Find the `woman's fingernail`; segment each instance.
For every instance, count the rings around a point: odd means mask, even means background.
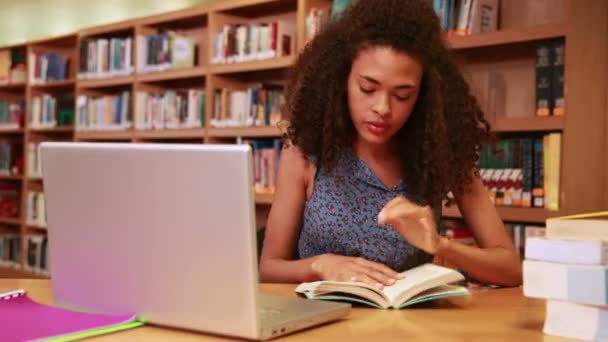
[[[376,283],[376,287],[380,289],[384,288],[383,287],[383,285],[379,283]]]
[[[395,283],[396,280],[394,279],[389,279],[388,281],[390,285],[391,283],[391,285]]]

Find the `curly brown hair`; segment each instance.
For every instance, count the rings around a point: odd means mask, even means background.
[[[431,6],[424,0],[360,0],[348,8],[338,20],[330,24],[305,47],[291,70],[286,91],[285,112],[289,118],[288,139],[307,156],[317,156],[324,169],[330,170],[335,164],[341,150],[352,145],[357,135],[350,114],[347,99],[347,80],[353,60],[361,50],[371,46],[382,46],[406,53],[416,59],[423,67],[423,76],[419,96],[409,119],[395,136],[404,172],[404,180],[410,189],[413,200],[423,204],[436,204],[446,197],[448,191],[461,192],[478,172],[476,161],[481,143],[489,137],[489,125],[444,42],[439,20]]]

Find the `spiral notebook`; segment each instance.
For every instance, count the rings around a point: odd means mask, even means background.
[[[6,342],[15,341],[71,341],[137,327],[145,324],[137,319],[136,315],[108,315],[80,312],[42,304],[30,299],[24,290],[18,290],[0,294],[0,341]]]

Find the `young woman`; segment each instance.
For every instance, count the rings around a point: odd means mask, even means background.
[[[393,284],[403,271],[439,257],[444,259],[478,280],[502,286],[517,286],[522,282],[520,260],[479,177],[476,164],[480,144],[488,137],[489,126],[457,67],[450,57],[444,42],[438,18],[425,0],[360,0],[312,41],[299,56],[289,81],[285,111],[289,116],[288,143],[282,152],[276,193],[269,216],[260,266],[260,277],[262,282],[301,282],[321,279],[364,282],[381,287]],[[439,234],[441,203],[449,191],[453,193],[457,204],[479,247],[466,246],[446,239]]]

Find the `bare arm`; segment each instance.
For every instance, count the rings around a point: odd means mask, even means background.
[[[473,182],[463,193],[455,194],[456,200],[463,216],[474,236],[479,247],[468,246],[439,236],[432,210],[428,207],[420,207],[400,196],[387,203],[377,218],[380,223],[391,224],[404,238],[415,246],[449,262],[480,281],[506,286],[519,286],[522,281],[522,273],[519,255],[517,254],[498,214],[487,194],[480,179],[476,177]]]
[[[260,263],[260,281],[265,282],[283,283],[306,282],[322,279],[344,281],[361,281],[380,288],[384,286],[393,284],[400,275],[385,265],[360,258],[336,255],[328,253],[300,260],[292,260],[300,227],[303,210],[308,191],[312,187],[314,180],[314,167],[294,146],[283,149],[280,162],[275,197],[270,211],[266,229],[264,245]]]
[[[311,268],[314,257],[295,261],[291,260],[294,252],[306,196],[307,170],[313,167],[295,147],[291,146],[285,148],[281,154],[275,195],[269,215],[266,228],[264,244],[260,262],[260,281],[265,282],[284,283],[303,282],[317,280]]]
[[[473,182],[465,192],[455,195],[458,206],[467,225],[471,230],[479,247],[473,247],[443,239],[437,252],[438,256],[447,259],[468,274],[482,281],[499,285],[510,286],[519,286],[522,281],[522,270],[519,255],[515,250],[495,207],[491,202],[479,178],[475,178]]]

